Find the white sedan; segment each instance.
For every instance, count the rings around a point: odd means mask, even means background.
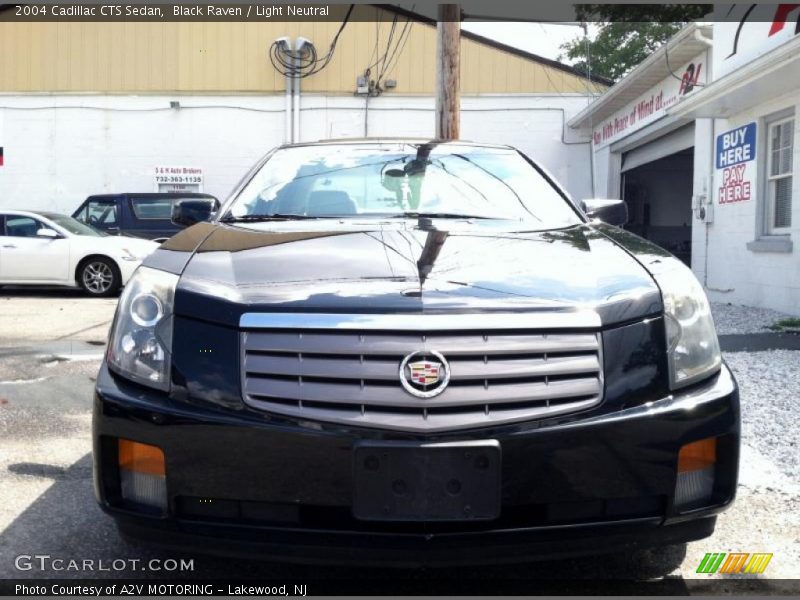
[[[152,241],[122,236],[109,236],[70,217],[56,213],[32,211],[0,210],[0,285],[59,285],[82,288],[89,294],[95,296],[111,296],[124,286],[142,260],[160,245]]]

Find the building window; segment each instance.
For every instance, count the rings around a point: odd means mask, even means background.
[[[788,234],[791,224],[793,164],[794,117],[774,121],[768,124],[767,139],[768,138],[766,208],[766,232],[770,234]]]

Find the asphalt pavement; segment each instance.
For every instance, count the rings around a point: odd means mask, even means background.
[[[794,333],[763,332],[765,333],[736,334],[721,335],[719,338],[720,346],[723,352],[753,352],[773,350],[787,350],[800,351],[800,334]]]
[[[780,463],[782,452],[765,453],[745,438],[743,446],[741,484],[735,506],[720,517],[713,537],[686,545],[632,553],[501,567],[419,570],[310,567],[182,554],[126,542],[94,502],[91,477],[91,415],[92,389],[116,301],[85,298],[79,292],[0,290],[0,490],[0,579],[101,578],[177,579],[185,581],[256,577],[277,584],[309,583],[309,593],[317,594],[344,589],[373,593],[592,593],[602,590],[641,595],[664,593],[684,594],[797,592],[800,575],[800,534],[797,478]],[[767,572],[758,578],[733,580],[695,573],[706,552],[774,552]],[[172,560],[191,561],[191,570],[168,570]],[[69,570],[70,560],[90,565],[90,569]],[[740,380],[743,394],[748,394],[749,382]],[[743,399],[743,410],[754,409]]]

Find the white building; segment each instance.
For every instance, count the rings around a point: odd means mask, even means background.
[[[0,208],[45,209],[71,213],[91,194],[172,190],[201,191],[223,198],[259,157],[287,140],[304,141],[341,137],[434,136],[435,25],[424,17],[395,9],[360,4],[339,38],[331,63],[318,73],[303,79],[291,102],[286,101],[286,79],[269,60],[268,53],[275,39],[307,37],[324,56],[339,28],[340,22],[154,22],[132,23],[66,22],[0,23],[0,143],[5,161],[0,167]],[[610,85],[604,78],[588,78],[570,67],[464,32],[462,36],[462,139],[515,145],[542,163],[578,198],[592,195],[589,139],[578,139],[565,122]],[[379,81],[380,92],[368,96],[369,81]]]
[[[799,129],[796,117],[800,104],[800,36],[798,32],[799,5],[762,5],[748,12],[751,5],[738,5],[739,20],[689,25],[570,122],[570,126],[592,137],[598,196],[621,197],[629,204],[630,229],[674,252],[691,266],[712,300],[764,307],[800,315],[800,180],[792,175],[800,169],[800,154],[794,150]]]

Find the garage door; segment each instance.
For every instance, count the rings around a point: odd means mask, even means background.
[[[623,153],[621,173],[687,149],[694,147],[694,124],[689,124],[652,141],[627,152]]]

